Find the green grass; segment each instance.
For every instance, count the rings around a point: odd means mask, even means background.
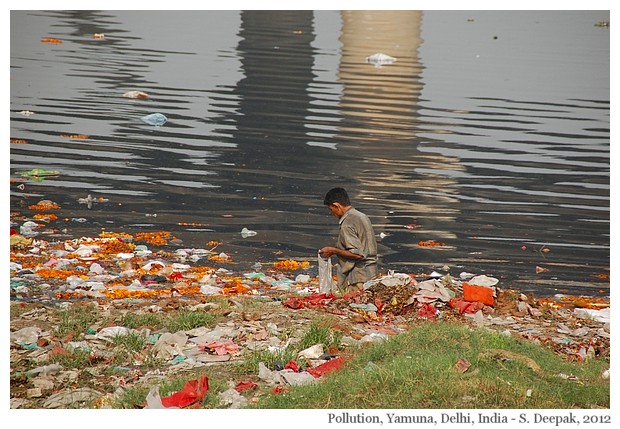
[[[306,386],[292,387],[283,394],[266,396],[251,407],[258,408],[303,408],[370,409],[374,408],[449,409],[476,408],[480,409],[565,408],[608,408],[610,404],[609,380],[602,379],[601,373],[610,363],[599,359],[587,362],[569,362],[544,347],[483,330],[472,330],[464,326],[445,323],[423,323],[411,331],[393,337],[389,340],[363,349],[339,371],[328,376],[320,383]],[[461,357],[472,364],[464,374],[454,369],[454,365]],[[562,379],[561,374],[576,375],[578,382]]]
[[[84,334],[91,324],[97,321],[96,307],[93,305],[73,305],[70,310],[59,310],[59,316],[62,320],[54,332],[58,337],[62,338],[72,334],[77,338]]]
[[[200,310],[194,311],[187,308],[183,308],[173,314],[161,313],[148,313],[142,314],[128,313],[123,316],[119,322],[120,325],[130,328],[139,328],[147,326],[153,329],[166,329],[173,333],[183,330],[189,330],[203,326],[213,326],[217,323],[218,317],[211,312]]]

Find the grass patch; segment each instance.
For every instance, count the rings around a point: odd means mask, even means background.
[[[120,319],[119,324],[128,328],[136,329],[144,327],[148,327],[155,330],[161,329],[165,329],[173,333],[184,330],[190,330],[198,327],[205,326],[212,327],[217,323],[217,316],[207,311],[201,310],[192,310],[188,308],[183,308],[173,314],[161,313],[147,313],[143,314],[127,313]]]
[[[386,341],[364,348],[339,371],[325,378],[321,383],[290,388],[286,393],[263,397],[253,408],[312,408],[361,409],[384,408],[440,409],[485,408],[489,409],[554,408],[610,408],[610,381],[602,378],[601,373],[610,363],[603,361],[569,362],[546,348],[499,334],[446,323],[424,323],[410,331],[392,337]],[[465,372],[456,371],[455,364],[460,359],[466,359],[471,365]],[[563,379],[561,374],[572,374],[579,382]]]
[[[68,310],[59,310],[60,323],[57,327],[54,332],[58,337],[62,338],[72,334],[75,338],[79,338],[88,329],[90,325],[97,321],[98,317],[96,311],[97,311],[95,306],[90,304],[79,305],[75,304]]]

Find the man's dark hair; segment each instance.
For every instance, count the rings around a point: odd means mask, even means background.
[[[340,187],[330,189],[325,196],[324,201],[324,205],[328,206],[332,204],[337,202],[345,206],[350,206],[351,204],[349,197],[345,189]]]

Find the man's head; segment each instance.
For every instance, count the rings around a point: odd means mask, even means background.
[[[324,203],[329,209],[331,213],[340,218],[348,209],[351,205],[349,197],[345,189],[340,187],[336,187],[328,191],[324,199]]]

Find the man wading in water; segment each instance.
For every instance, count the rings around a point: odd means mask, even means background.
[[[323,202],[333,215],[339,218],[339,231],[338,240],[335,247],[327,246],[320,249],[318,254],[324,258],[328,258],[335,254],[338,259],[338,278],[337,285],[339,290],[343,292],[349,292],[363,289],[363,284],[377,275],[377,244],[372,224],[367,215],[359,211],[352,206],[348,195],[345,189],[337,187],[328,191]]]

